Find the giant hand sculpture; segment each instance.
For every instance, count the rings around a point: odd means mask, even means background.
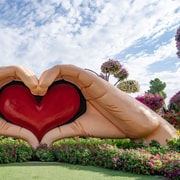
[[[35,130],[26,125],[22,127],[18,124],[7,121],[1,117],[0,122],[0,134],[3,135],[23,138],[29,142],[33,147],[37,147],[40,142],[50,145],[56,140],[68,137],[81,136],[108,138],[130,138],[135,140],[138,139],[143,138],[149,142],[153,139],[159,141],[162,145],[166,145],[166,139],[177,137],[176,134],[176,130],[166,121],[157,114],[127,94],[121,91],[109,83],[98,77],[92,73],[72,65],[57,65],[43,72],[39,79],[32,73],[21,67],[16,66],[6,67],[0,67],[0,84],[2,88],[11,81],[22,81],[34,96],[44,96],[41,101],[46,101],[48,95],[52,90],[54,95],[57,94],[58,98],[62,98],[61,93],[58,88],[54,90],[50,88],[54,83],[63,80],[71,84],[66,88],[73,96],[66,97],[66,99],[73,97],[74,101],[70,102],[68,99],[70,112],[73,107],[77,109],[81,107],[82,111],[79,115],[73,116],[79,110],[71,111],[75,112],[70,119],[74,117],[73,121],[65,121],[64,124],[59,121],[55,122],[56,126],[52,126],[44,131],[38,137],[38,133],[46,126],[41,125],[45,118],[44,116],[39,116],[44,119],[40,119],[35,121],[37,129]],[[2,98],[3,94],[9,94],[2,91],[0,95],[0,104],[7,102]],[[77,95],[71,87],[71,85],[76,86],[81,93]],[[75,105],[71,107],[71,103],[81,104],[77,106]],[[60,119],[63,112],[60,113],[60,115],[56,112]],[[1,111],[6,112],[4,105]],[[62,106],[54,103],[54,107],[57,106]],[[48,111],[52,111],[53,107],[49,108]],[[81,92],[84,99],[82,102]],[[42,109],[41,105],[38,109]],[[84,109],[80,106],[85,106]]]
[[[34,74],[28,70],[22,67],[18,66],[8,66],[4,67],[0,67],[0,87],[1,89],[7,84],[15,80],[15,81],[19,81],[24,82],[27,87],[32,91],[35,89],[37,89],[38,80]],[[34,134],[29,130],[20,126],[18,126],[14,124],[8,122],[1,117],[0,118],[0,135],[13,137],[20,138],[21,138],[29,142],[34,148],[38,146],[39,144],[38,140]],[[0,104],[1,106],[1,102],[0,100]],[[1,93],[0,96],[1,98]]]

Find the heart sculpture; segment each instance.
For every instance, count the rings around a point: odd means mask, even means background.
[[[27,129],[34,133],[38,140],[40,141],[45,133],[54,128],[63,124],[71,122],[84,112],[85,109],[81,108],[82,94],[78,91],[77,87],[65,81],[61,81],[58,83],[54,83],[49,89],[45,96],[37,97],[33,96],[28,88],[24,84],[20,83],[14,83],[4,87],[0,95],[0,111],[6,120],[16,125],[18,125]]]
[[[10,66],[0,67],[0,135],[11,137],[23,138],[28,141],[31,146],[35,148],[44,143],[50,146],[54,142],[59,139],[78,136],[109,138],[119,138],[144,139],[148,142],[155,140],[163,145],[167,145],[167,139],[177,138],[176,129],[156,113],[127,94],[121,91],[106,81],[100,78],[93,73],[73,65],[68,65],[59,64],[45,71],[37,78],[35,74],[27,69],[20,66]]]

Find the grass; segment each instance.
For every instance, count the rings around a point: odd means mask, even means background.
[[[75,165],[62,163],[58,163],[52,162],[53,163],[41,162],[28,162],[24,163],[18,163],[4,164],[0,164],[0,180],[12,180],[10,179],[17,180],[55,180],[59,179],[64,180],[116,180],[162,180],[165,178],[161,177],[151,176],[140,175],[123,172],[107,169],[102,168],[98,167],[86,166]]]

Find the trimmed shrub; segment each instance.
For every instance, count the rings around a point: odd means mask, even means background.
[[[74,164],[87,165],[98,166],[106,168],[140,174],[151,175],[158,175],[163,176],[169,179],[175,180],[179,180],[180,170],[180,154],[179,150],[180,140],[178,139],[173,139],[168,141],[168,146],[162,146],[155,140],[151,142],[149,146],[146,145],[143,140],[135,142],[129,139],[106,139],[90,138],[86,139],[82,138],[75,140],[71,138],[57,141],[50,148],[45,144],[41,144],[38,148],[33,150],[27,143],[22,140],[15,140],[11,138],[0,138],[0,163],[22,162],[34,159],[31,157],[35,156],[35,160],[50,162],[48,161],[53,161],[69,163]]]
[[[33,152],[31,147],[25,141],[18,139],[16,140],[12,138],[2,138],[0,141],[0,163],[5,163],[20,162],[24,162],[30,160],[32,157],[32,152]]]
[[[46,145],[48,144],[40,144],[39,147],[38,146],[34,152],[34,155],[36,159],[41,161],[44,162],[52,162],[54,161],[54,157],[53,152],[51,148]]]

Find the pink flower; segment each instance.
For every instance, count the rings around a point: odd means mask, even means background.
[[[158,94],[147,93],[146,92],[144,96],[140,96],[136,97],[136,99],[147,106],[151,109],[155,111],[157,111],[164,105],[164,101],[163,97]]]
[[[176,32],[175,38],[177,50],[178,50],[176,54],[177,54],[178,58],[180,58],[180,27],[179,27]]]
[[[154,164],[151,162],[150,163],[149,161],[148,166],[152,168],[154,167]]]
[[[127,78],[129,75],[128,71],[124,68],[122,68],[119,72],[114,74],[114,77],[118,78],[119,80],[123,80]]]
[[[102,64],[101,69],[102,73],[109,74],[114,74],[119,72],[122,66],[119,61],[113,60],[114,59],[110,59]]]

